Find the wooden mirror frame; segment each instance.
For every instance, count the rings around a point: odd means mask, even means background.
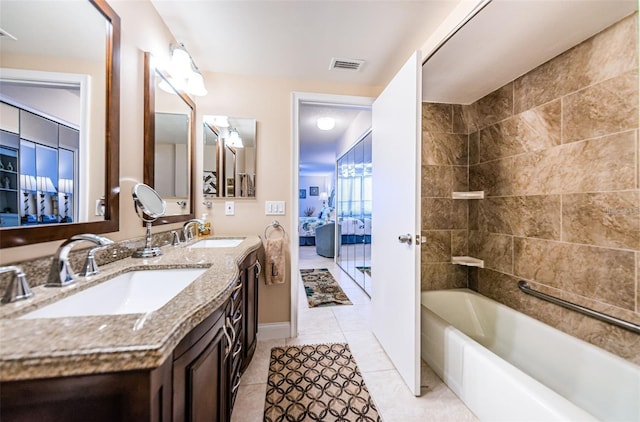
[[[120,18],[105,0],[88,0],[97,9],[110,24],[106,39],[106,91],[105,128],[105,212],[103,221],[22,227],[4,228],[0,229],[0,248],[8,248],[64,239],[68,238],[76,234],[87,233],[100,234],[104,233],[115,232],[119,230],[119,177],[120,85],[120,50],[121,28]]]
[[[155,165],[155,76],[156,72],[162,74],[165,79],[169,78],[167,74],[160,69],[156,69],[152,64],[151,52],[144,52],[144,164],[143,162],[144,173],[143,179],[145,184],[155,188],[154,181],[155,177],[154,173]],[[181,91],[177,91],[178,96],[191,108],[191,117],[189,127],[190,136],[189,145],[190,150],[188,155],[190,162],[189,180],[190,179],[189,194],[190,214],[168,215],[159,218],[152,224],[157,225],[167,224],[186,221],[195,217],[195,132],[195,114],[196,116],[195,104],[187,94]]]

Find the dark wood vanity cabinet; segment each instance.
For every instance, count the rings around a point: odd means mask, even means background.
[[[230,420],[242,373],[248,365],[255,351],[257,336],[257,294],[259,267],[256,252],[252,252],[239,266],[239,277],[234,282],[229,299],[186,335],[175,348],[171,356],[159,367],[149,370],[132,371],[7,382],[0,383],[0,418],[1,422],[18,421],[85,421],[100,422],[128,421],[225,422]]]
[[[189,421],[226,421],[230,419],[231,410],[228,404],[229,377],[227,367],[227,362],[230,348],[227,322],[229,305],[222,310],[217,311],[189,334],[177,347],[173,359],[173,381],[172,386],[173,416],[172,420],[176,422]]]
[[[257,259],[257,252],[254,252],[245,259],[240,267],[241,277],[243,281],[244,291],[244,317],[243,328],[244,332],[243,339],[243,355],[241,372],[243,372],[249,364],[254,354],[257,342],[258,314],[258,280],[261,269],[260,263]]]

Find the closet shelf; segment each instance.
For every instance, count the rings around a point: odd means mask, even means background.
[[[452,199],[484,199],[484,191],[471,191],[467,192],[453,192],[452,195]]]
[[[484,261],[480,259],[468,256],[453,256],[452,259],[452,264],[455,264],[475,267],[484,268]]]

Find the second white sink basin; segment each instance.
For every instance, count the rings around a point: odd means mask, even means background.
[[[68,317],[75,316],[109,315],[146,313],[160,308],[174,297],[203,273],[207,269],[190,269],[139,270],[127,272],[101,283],[22,316],[21,319]]]
[[[188,248],[214,248],[235,247],[239,245],[245,238],[215,238],[213,239],[204,239],[197,242]]]

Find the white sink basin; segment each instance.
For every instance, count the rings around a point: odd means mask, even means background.
[[[160,308],[207,270],[205,269],[164,269],[162,270],[140,270],[127,272],[118,276],[22,316],[21,319],[68,317],[76,316],[130,314],[146,313]]]
[[[193,245],[188,248],[216,248],[235,247],[239,245],[245,238],[217,238],[215,239],[204,239],[199,241]]]

